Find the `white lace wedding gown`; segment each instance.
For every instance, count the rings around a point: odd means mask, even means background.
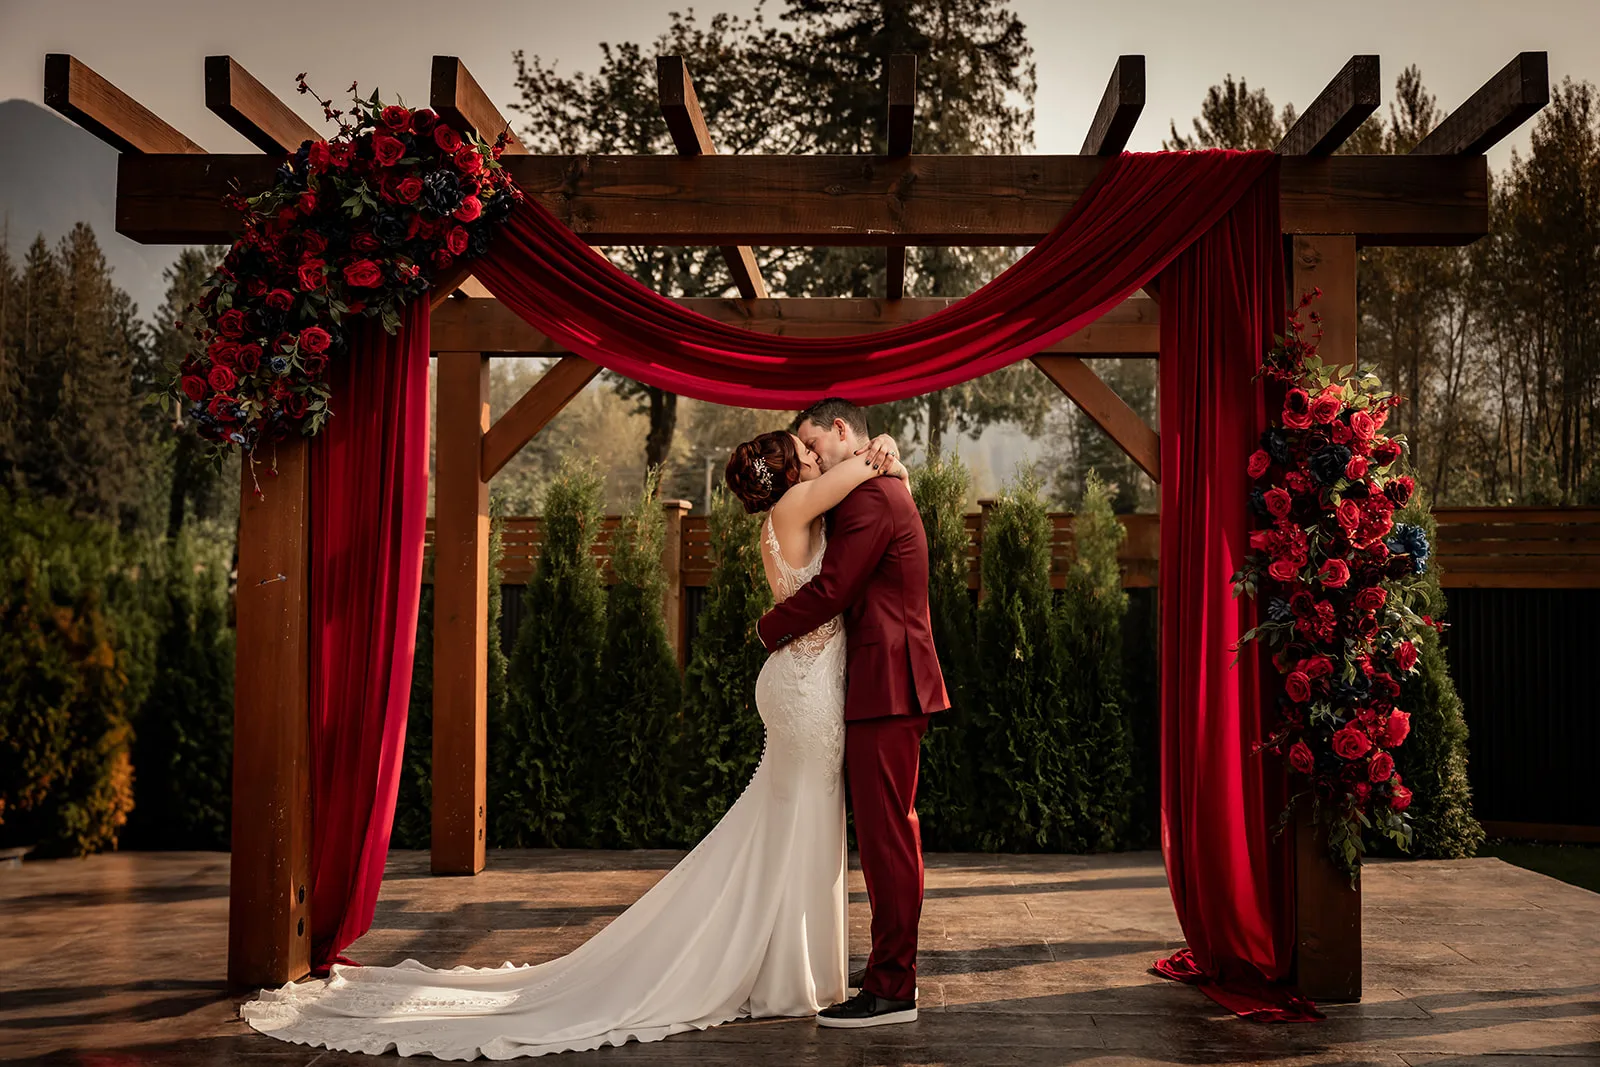
[[[289,984],[242,1005],[239,1013],[254,1029],[283,1040],[345,1051],[430,1055],[446,1060],[502,1059],[652,1040],[745,1017],[808,1016],[845,997],[847,965],[845,822],[842,787],[844,648],[842,620],[837,619],[771,655],[760,672],[754,695],[767,733],[762,759],[750,783],[720,823],[654,887],[585,944],[566,956],[538,965],[436,969],[408,959],[393,967],[334,966],[329,979]],[[769,523],[763,521],[763,544],[775,560],[780,602],[819,571],[826,542],[807,567],[797,570],[785,564]]]

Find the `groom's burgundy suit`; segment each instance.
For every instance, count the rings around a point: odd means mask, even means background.
[[[928,607],[929,565],[923,524],[904,481],[880,477],[859,486],[829,514],[829,543],[820,574],[759,620],[758,631],[765,646],[773,650],[843,613],[847,636],[846,767],[862,865],[872,910],[872,950],[863,987],[877,996],[898,1000],[914,1000],[917,933],[923,894],[923,870],[915,798],[921,739],[930,714],[950,707],[934,645]]]

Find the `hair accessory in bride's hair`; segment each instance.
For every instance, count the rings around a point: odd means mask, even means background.
[[[772,487],[772,474],[764,458],[756,455],[752,461],[752,467],[763,488],[770,491]]]

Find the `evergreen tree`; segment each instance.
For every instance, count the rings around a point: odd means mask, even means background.
[[[1293,104],[1285,105],[1280,117],[1264,89],[1250,90],[1245,78],[1235,81],[1231,73],[1225,76],[1223,84],[1210,87],[1201,108],[1201,115],[1193,120],[1193,136],[1187,137],[1178,133],[1175,122],[1170,124],[1170,138],[1164,142],[1163,149],[1183,151],[1219,148],[1250,149],[1272,149],[1295,123],[1296,113]]]
[[[1056,626],[1063,695],[1073,717],[1067,733],[1078,754],[1082,786],[1079,831],[1090,850],[1101,851],[1119,846],[1129,821],[1132,769],[1127,718],[1130,709],[1123,683],[1122,625],[1129,602],[1122,585],[1117,553],[1127,533],[1113,512],[1110,488],[1091,470],[1074,521],[1075,558],[1067,572],[1064,592],[1056,604]]]
[[[1033,471],[1025,469],[994,503],[984,526],[982,557],[983,596],[977,612],[980,699],[974,725],[982,745],[977,788],[987,807],[977,843],[985,850],[1082,851],[1086,844],[1078,824],[1082,787],[1067,710],[1061,694],[1054,632],[1051,577],[1052,527]]]
[[[584,749],[594,744],[592,719],[599,701],[601,656],[605,635],[606,591],[593,549],[602,527],[601,480],[594,470],[568,461],[546,487],[543,503],[543,541],[536,569],[523,597],[527,611],[508,664],[506,709],[492,721],[489,748],[494,777],[489,814],[490,840],[498,846],[571,846],[585,839],[579,803],[584,784],[577,777],[588,765]]]
[[[1451,678],[1445,649],[1438,633],[1426,628],[1417,642],[1419,646],[1418,672],[1404,678],[1398,705],[1410,714],[1410,732],[1404,743],[1393,751],[1397,769],[1415,797],[1407,813],[1415,831],[1410,855],[1419,858],[1453,859],[1474,856],[1486,835],[1473,814],[1471,787],[1468,772],[1468,733],[1462,703]],[[1416,609],[1440,621],[1447,610],[1437,555],[1430,557],[1421,587],[1426,593],[1426,603]],[[1419,492],[1395,520],[1423,527],[1429,544],[1437,544],[1437,528],[1427,499]]]
[[[617,581],[610,589],[606,612],[606,633],[601,655],[601,681],[589,730],[592,738],[582,780],[587,787],[589,843],[601,847],[661,847],[671,842],[673,828],[681,822],[682,780],[677,764],[682,734],[682,677],[667,634],[663,608],[665,580],[662,558],[665,531],[661,504],[656,494],[660,470],[650,472],[645,487],[617,527],[611,542],[611,562]]]
[[[773,603],[760,551],[760,516],[747,514],[734,496],[720,487],[714,494],[708,524],[712,570],[686,676],[684,758],[689,789],[678,837],[695,842],[720,820],[748,783],[762,754],[764,730],[755,705],[755,682],[768,655],[755,630],[755,622]]]
[[[964,519],[971,476],[959,457],[947,454],[914,471],[911,485],[928,543],[930,567],[929,602],[934,639],[951,702],[951,709],[933,717],[923,740],[923,755],[917,802],[925,847],[936,849],[969,848],[975,840],[981,818],[975,795],[975,762],[980,751],[973,734],[977,688],[976,627],[969,579],[971,539]]]

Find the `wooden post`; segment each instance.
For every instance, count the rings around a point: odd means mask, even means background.
[[[683,519],[692,507],[691,501],[683,500],[664,500],[663,504],[665,525],[662,559],[666,579],[663,605],[668,637],[675,650],[680,668],[687,664],[687,625],[683,559],[684,548]]]
[[[431,870],[437,874],[475,874],[485,866],[487,726],[487,681],[489,502],[488,486],[481,474],[482,441],[489,426],[489,360],[478,352],[442,352],[438,354],[438,386],[435,495],[433,740]]]
[[[978,558],[978,578],[977,599],[981,603],[985,596],[985,590],[983,584],[981,565],[989,516],[996,501],[992,498],[982,498],[977,501],[980,510],[975,538]]]
[[[309,889],[311,826],[309,759],[307,441],[296,436],[276,446],[276,478],[269,473],[272,456],[244,464],[239,532],[229,914],[228,979],[235,987],[280,985],[307,975],[310,961]],[[257,477],[264,495],[256,496]]]
[[[1359,878],[1353,886],[1328,855],[1325,837],[1301,819],[1295,833],[1296,921],[1296,979],[1301,991],[1314,1000],[1357,1001],[1361,998],[1362,958]],[[1292,298],[1319,286],[1323,296],[1310,306],[1320,314],[1323,334],[1320,344],[1321,357],[1331,366],[1357,363],[1356,240],[1353,235],[1295,235],[1292,245]]]

